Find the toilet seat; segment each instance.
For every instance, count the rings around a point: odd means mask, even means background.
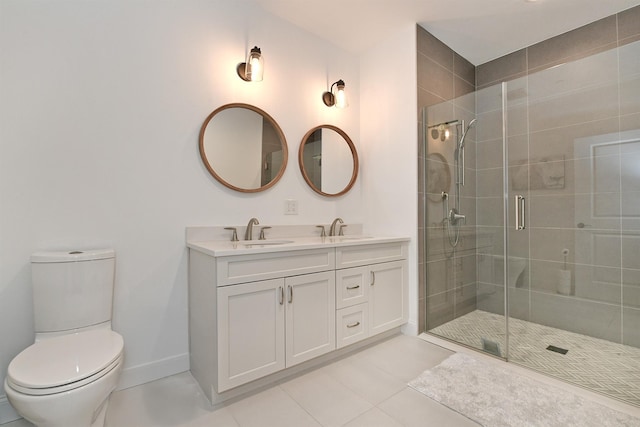
[[[11,361],[7,373],[7,383],[14,390],[21,393],[31,395],[45,395],[59,393],[75,389],[100,378],[108,373],[121,363],[123,350],[123,338],[114,331],[103,329],[70,334],[37,342],[23,351]]]

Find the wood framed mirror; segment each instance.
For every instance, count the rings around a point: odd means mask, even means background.
[[[313,128],[305,134],[300,145],[298,159],[301,172],[303,177],[309,186],[316,192],[324,196],[335,197],[347,193],[353,186],[358,175],[359,163],[357,152],[352,141],[344,131],[335,126],[325,124]]]
[[[288,159],[288,150],[285,137],[280,127],[271,116],[259,108],[248,104],[232,103],[217,108],[206,118],[201,128],[199,138],[199,151],[204,164],[213,177],[225,186],[236,191],[248,193],[264,191],[277,183],[285,171]]]

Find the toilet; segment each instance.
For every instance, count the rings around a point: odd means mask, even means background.
[[[4,385],[8,400],[20,415],[38,427],[103,427],[110,394],[115,389],[122,368],[124,343],[122,337],[111,329],[112,303],[115,268],[115,252],[109,248],[99,250],[62,252],[41,252],[33,254],[31,258],[35,331],[35,343],[16,356],[9,365]]]

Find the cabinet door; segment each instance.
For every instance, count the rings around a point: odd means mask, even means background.
[[[285,317],[284,279],[268,280],[218,288],[218,371],[217,392],[221,392],[283,369],[285,365],[284,321]]]
[[[383,263],[370,266],[369,307],[369,315],[370,335],[374,335],[404,324],[408,318],[406,286],[407,280],[407,272],[406,261],[397,261],[395,262]]]
[[[326,353],[335,349],[335,271],[323,272],[285,278],[286,296],[286,367],[292,366]]]

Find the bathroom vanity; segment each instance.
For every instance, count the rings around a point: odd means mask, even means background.
[[[288,237],[284,240],[244,241],[235,242],[216,240],[194,241],[187,231],[187,244],[189,251],[189,325],[191,372],[211,402],[215,404],[246,392],[310,366],[314,360],[321,361],[344,353],[346,347],[377,337],[406,323],[408,318],[407,271],[407,255],[408,239],[353,236],[319,237]]]

